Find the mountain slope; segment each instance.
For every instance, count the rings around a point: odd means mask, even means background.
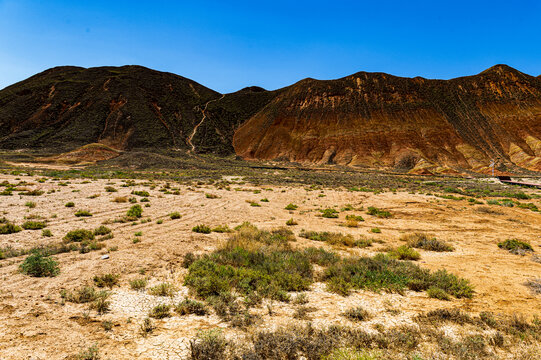
[[[449,80],[429,80],[421,78],[402,78],[380,73],[359,73],[339,79],[326,81],[306,79],[293,85],[277,96],[259,112],[241,126],[234,136],[233,143],[236,153],[247,159],[282,159],[292,161],[316,163],[335,163],[347,165],[391,166],[407,168],[426,162],[446,166],[480,170],[487,166],[494,157],[500,165],[515,165],[541,171],[541,80],[504,65],[497,65],[477,75]]]
[[[46,148],[61,151],[69,150],[89,143],[98,142],[118,149],[149,148],[181,148],[198,152],[232,153],[231,140],[235,129],[270,100],[271,91],[247,91],[222,95],[195,82],[177,75],[152,70],[138,66],[118,67],[100,67],[87,69],[78,67],[59,67],[50,69],[0,91],[0,148]],[[205,106],[212,103],[205,116]]]

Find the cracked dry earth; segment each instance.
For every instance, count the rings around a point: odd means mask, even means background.
[[[0,260],[0,359],[64,359],[96,343],[103,359],[186,359],[190,339],[203,329],[222,328],[228,338],[239,339],[256,330],[269,329],[294,322],[306,322],[293,319],[294,305],[273,302],[274,315],[269,316],[266,302],[254,310],[262,315],[264,321],[255,329],[241,330],[233,328],[214,314],[205,316],[187,315],[155,320],[156,330],[146,338],[140,335],[140,325],[152,307],[160,303],[175,304],[190,295],[182,279],[188,271],[181,266],[184,254],[210,252],[225,241],[227,234],[213,233],[207,235],[191,232],[192,226],[202,223],[212,226],[228,224],[231,228],[248,220],[263,230],[281,226],[292,217],[299,223],[291,228],[297,235],[301,229],[366,235],[383,241],[365,249],[334,248],[342,254],[374,255],[379,248],[401,245],[400,234],[418,231],[429,232],[453,245],[456,250],[447,254],[420,250],[422,256],[419,265],[431,269],[444,269],[472,281],[477,295],[472,299],[454,299],[449,302],[428,298],[426,294],[407,291],[404,295],[356,291],[346,298],[326,291],[324,284],[315,282],[306,294],[313,311],[309,314],[315,327],[339,324],[362,327],[371,332],[376,324],[388,326],[412,323],[412,316],[427,310],[456,307],[474,313],[487,310],[507,314],[541,315],[541,297],[532,293],[522,284],[541,275],[541,263],[532,261],[529,256],[518,256],[497,248],[497,243],[508,238],[530,241],[536,252],[541,251],[539,233],[541,215],[526,209],[497,207],[497,213],[489,214],[477,210],[481,205],[404,192],[379,194],[331,190],[308,191],[302,187],[257,187],[232,183],[230,191],[208,185],[192,187],[171,183],[171,190],[178,189],[178,195],[159,192],[165,183],[136,180],[133,186],[123,187],[124,180],[67,180],[48,179],[41,184],[36,177],[2,175],[0,181],[29,182],[24,187],[46,191],[42,196],[0,196],[0,215],[20,225],[30,214],[45,217],[53,237],[41,237],[41,231],[25,230],[15,234],[0,235],[0,246],[27,249],[34,246],[60,242],[68,231],[79,228],[91,229],[122,216],[132,204],[111,202],[114,197],[127,196],[134,190],[149,191],[150,207],[143,207],[143,219],[152,219],[145,223],[108,223],[115,236],[107,241],[105,249],[84,254],[73,252],[55,255],[62,271],[55,278],[33,278],[17,272],[24,256]],[[100,316],[86,304],[63,303],[60,295],[61,289],[72,290],[92,281],[93,275],[115,273],[120,275],[119,286],[112,288],[111,311]],[[392,211],[394,217],[380,220],[360,210],[340,212],[340,219],[320,218],[318,208],[339,207],[350,204],[355,208],[374,206]],[[162,297],[131,289],[128,281],[143,277],[148,277],[148,287],[164,282],[171,282],[178,289],[173,297]],[[351,322],[339,314],[354,305],[361,305],[373,315],[370,320],[359,324]],[[358,228],[343,227],[345,214],[358,214],[365,218]],[[298,237],[294,247],[320,246],[323,244]],[[94,216],[79,219],[73,215],[79,209],[89,210]],[[269,202],[260,202],[261,207],[253,207],[246,201],[257,201],[267,197]],[[101,323],[106,320],[113,322],[112,331],[105,331]],[[298,204],[298,210],[290,212],[283,208],[290,203]],[[183,216],[179,219],[171,220],[169,214],[176,210]],[[444,330],[450,337],[457,330],[447,325]],[[135,232],[143,232],[139,243],[133,242]],[[104,186],[114,186],[119,192],[107,193]],[[25,206],[26,201],[34,201],[37,207],[30,209]],[[370,234],[370,228],[381,228],[381,234]],[[72,209],[64,206],[69,200],[76,204]],[[205,194],[215,194],[218,198],[207,198]],[[100,259],[107,252],[109,259]]]

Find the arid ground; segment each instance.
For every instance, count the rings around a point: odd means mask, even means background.
[[[220,328],[227,342],[240,344],[262,332],[309,324],[318,330],[334,325],[364,330],[369,334],[386,333],[390,328],[420,331],[419,340],[400,349],[399,345],[371,346],[360,358],[512,358],[539,359],[541,326],[535,317],[541,316],[541,294],[535,292],[535,281],[541,277],[540,213],[517,203],[541,206],[536,190],[517,189],[531,197],[506,206],[488,202],[502,197],[465,197],[407,190],[353,191],[344,187],[258,185],[244,182],[241,177],[225,177],[220,182],[178,183],[174,181],[68,178],[28,175],[23,172],[0,174],[0,192],[11,186],[13,194],[0,197],[0,218],[19,226],[29,220],[45,223],[45,228],[0,235],[0,248],[5,252],[0,264],[0,359],[87,359],[96,351],[102,359],[181,359],[190,357],[190,341],[207,330]],[[150,316],[152,329],[142,330],[142,324],[156,305],[167,304],[174,306],[186,298],[197,300],[198,296],[184,281],[190,270],[184,266],[185,254],[192,253],[197,257],[220,249],[235,232],[197,233],[192,228],[202,224],[214,228],[225,224],[231,229],[248,221],[262,231],[285,227],[293,232],[296,240],[288,242],[293,249],[320,247],[344,257],[371,257],[406,244],[404,235],[422,233],[452,246],[455,250],[442,252],[415,249],[421,254],[415,264],[432,271],[443,269],[470,282],[474,292],[472,298],[449,296],[449,301],[430,297],[426,291],[352,289],[347,297],[329,290],[322,275],[324,268],[315,264],[313,281],[303,295],[290,291],[290,301],[263,299],[248,310],[254,318],[238,327],[207,304],[207,315],[187,314],[181,315],[172,309],[168,317]],[[31,248],[67,244],[64,238],[69,231],[80,229],[94,230],[103,224],[113,235],[95,235],[99,244],[88,250],[60,251],[52,256],[59,264],[58,276],[34,277],[23,273],[19,268]],[[491,312],[496,318],[525,323],[529,327],[521,332],[509,330],[511,325],[494,326],[467,321],[442,320],[433,330],[439,334],[429,336],[419,316],[441,309],[459,309],[461,314],[477,319],[480,313]],[[112,285],[102,314],[89,302],[79,303],[69,296],[83,286],[96,287],[94,277],[111,273],[118,283]],[[347,234],[365,241],[364,245],[332,244],[299,236],[303,230]],[[534,250],[515,254],[497,246],[507,239],[516,239],[530,244]],[[349,308],[366,309],[366,318],[356,322],[343,315]],[[141,206],[143,216],[127,220],[126,213],[135,203]],[[164,283],[171,284],[169,296],[160,296],[150,289]],[[369,206],[390,212],[389,218],[367,214]],[[336,209],[338,218],[323,218],[321,209]],[[464,339],[480,334],[481,343],[472,347]],[[346,226],[346,215],[360,215],[365,221],[352,221]],[[74,216],[78,210],[88,211],[91,216]],[[33,196],[22,194],[29,190],[40,190]],[[285,210],[288,204],[296,205],[296,210]],[[496,333],[504,338],[500,341],[492,340]],[[134,284],[141,279],[139,290]]]

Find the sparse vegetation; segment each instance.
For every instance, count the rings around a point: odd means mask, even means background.
[[[3,235],[16,233],[22,231],[22,229],[21,227],[11,223],[7,222],[8,223],[0,223],[0,235]]]
[[[42,229],[46,227],[46,225],[44,222],[36,221],[26,221],[21,225],[23,229],[28,230],[38,230]]]
[[[65,243],[74,242],[78,242],[94,240],[94,234],[92,231],[83,229],[76,229],[78,230],[73,230],[68,232],[63,239]]]
[[[345,311],[342,315],[352,321],[365,321],[369,319],[370,318],[370,314],[362,307],[361,306],[357,306],[349,309]]]
[[[520,255],[524,255],[527,252],[533,252],[533,250],[532,246],[528,243],[521,241],[517,239],[508,239],[504,241],[499,243],[498,242],[498,247],[502,249],[508,250],[510,252],[514,254]]]
[[[289,226],[294,226],[299,224],[292,218],[290,218],[290,219],[286,221],[286,225]]]
[[[148,292],[152,295],[157,296],[167,296],[171,297],[175,295],[176,289],[172,284],[168,283],[161,283],[157,285],[150,288]]]
[[[65,205],[65,207],[70,208],[74,207],[75,205],[75,203],[70,201],[71,202],[67,202]]]
[[[321,211],[321,216],[325,218],[337,218],[339,217],[339,213],[337,210],[330,208],[328,208]]]
[[[52,277],[56,276],[60,273],[60,269],[56,260],[49,255],[45,250],[37,249],[32,251],[30,255],[26,258],[20,266],[20,271],[25,274],[35,277]]]
[[[417,248],[431,251],[442,252],[453,251],[454,249],[452,246],[442,241],[435,238],[424,233],[413,233],[411,234],[407,234],[402,236],[399,240],[406,241],[409,247]]]
[[[175,311],[180,315],[194,314],[201,316],[206,315],[208,312],[207,307],[202,303],[194,300],[186,299],[181,302],[175,306]]]
[[[367,214],[378,217],[379,218],[388,218],[392,217],[392,215],[389,211],[376,208],[372,206],[367,208]]]
[[[208,226],[204,224],[201,224],[194,226],[192,229],[193,232],[206,234],[210,234],[212,231],[212,229]]]
[[[408,246],[405,245],[389,250],[388,255],[393,258],[400,260],[419,260],[420,258],[420,254],[412,248]]]
[[[94,276],[93,281],[96,286],[100,288],[105,287],[111,288],[118,284],[119,278],[120,276],[117,274],[107,273],[109,274],[98,275]]]
[[[138,279],[130,280],[129,282],[131,289],[136,290],[143,290],[147,285],[147,280],[143,278]]]
[[[169,215],[172,220],[179,219],[181,218],[181,214],[178,212],[173,212],[169,214]]]
[[[285,207],[285,210],[289,210],[292,211],[297,209],[298,207],[297,205],[290,203]]]
[[[171,316],[171,305],[165,304],[161,304],[157,305],[150,311],[149,316],[150,317],[158,319],[162,319]]]
[[[79,210],[73,214],[77,217],[91,217],[92,215],[92,213],[90,211],[86,210]]]
[[[142,216],[143,209],[142,208],[140,205],[136,204],[137,205],[134,205],[128,210],[126,214],[129,219],[134,219],[141,218]]]

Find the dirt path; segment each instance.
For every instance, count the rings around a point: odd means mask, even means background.
[[[195,146],[192,142],[192,140],[196,133],[198,129],[203,123],[205,120],[207,116],[206,114],[206,110],[209,104],[213,102],[218,101],[224,98],[226,94],[224,94],[218,99],[216,99],[208,101],[201,110],[203,116],[201,120],[194,128],[192,133],[187,140],[188,144],[190,145],[191,149],[190,151],[193,153],[195,152]]]

